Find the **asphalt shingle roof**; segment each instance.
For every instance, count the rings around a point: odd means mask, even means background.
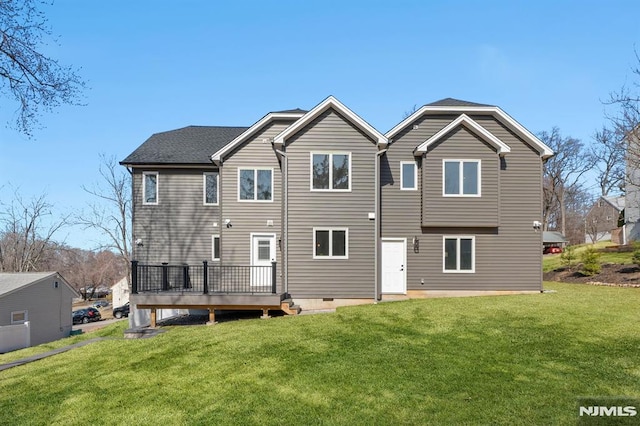
[[[55,272],[36,272],[32,273],[0,273],[0,297],[32,283],[56,274]]]
[[[189,126],[183,128],[154,134],[121,162],[123,164],[211,164],[210,156],[248,129],[248,127],[197,126]]]
[[[275,113],[300,113],[305,114],[309,111],[298,108],[294,109],[293,109],[278,111],[273,112]]]
[[[491,107],[492,105],[483,104],[477,103],[451,98],[446,98],[428,104],[425,106],[468,106],[487,107]]]

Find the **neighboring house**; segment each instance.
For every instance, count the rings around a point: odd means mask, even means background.
[[[542,161],[553,154],[549,148],[498,107],[448,99],[422,107],[384,135],[336,99],[331,96],[309,111],[296,109],[269,113],[249,128],[227,127],[189,127],[154,135],[121,162],[133,173],[133,238],[135,242],[131,302],[137,309],[150,309],[152,325],[158,308],[207,309],[213,321],[215,309],[274,309],[295,313],[294,302],[305,309],[369,302],[388,297],[420,297],[427,292],[492,291],[541,291],[541,236],[537,224],[541,221]]]
[[[611,240],[613,231],[619,227],[619,219],[625,208],[625,196],[602,196],[596,201],[587,214],[585,218],[585,241],[588,243],[594,243],[603,240]]]
[[[55,272],[36,272],[32,273],[0,273],[0,352],[4,352],[57,340],[69,336],[72,328],[72,299],[80,296],[66,281],[61,275]]]
[[[119,281],[112,286],[111,285],[112,307],[115,308],[121,306],[129,302],[129,296],[130,292],[129,287],[129,277],[124,277]]]

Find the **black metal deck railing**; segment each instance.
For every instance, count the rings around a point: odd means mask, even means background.
[[[175,292],[195,294],[244,293],[276,294],[277,286],[276,262],[272,262],[270,266],[258,266],[210,265],[206,260],[200,265],[171,265],[165,262],[159,265],[141,264],[136,261],[132,261],[132,294],[147,292]]]

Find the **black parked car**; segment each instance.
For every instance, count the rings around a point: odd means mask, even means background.
[[[104,300],[98,300],[92,305],[93,307],[98,309],[104,307],[108,306],[109,304],[110,303]]]
[[[122,318],[124,315],[124,317],[128,317],[130,312],[130,306],[128,301],[125,305],[118,307],[113,309],[113,316],[118,319]]]
[[[91,321],[97,321],[101,320],[101,314],[96,308],[91,307],[73,311],[72,315],[73,324],[77,324],[81,323],[85,324]]]

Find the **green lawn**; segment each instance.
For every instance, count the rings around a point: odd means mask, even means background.
[[[600,263],[629,264],[633,264],[632,257],[634,252],[624,252],[620,253],[614,252],[602,252],[599,258]],[[559,268],[563,265],[560,254],[553,255],[543,255],[543,271],[546,272],[554,270]],[[585,251],[589,247],[594,247],[598,249],[604,248],[612,245],[610,241],[606,241],[602,242],[599,242],[595,244],[583,244],[575,246],[575,251],[578,257],[577,257],[576,262],[580,263],[580,254]]]
[[[234,321],[211,326],[177,326],[152,339],[102,341],[27,365],[0,372],[0,424],[140,424],[145,425],[274,424],[380,424],[575,424],[577,417],[576,397],[583,396],[640,396],[640,326],[638,322],[639,289],[546,283],[546,288],[558,291],[550,294],[418,300],[345,308],[331,314]]]

